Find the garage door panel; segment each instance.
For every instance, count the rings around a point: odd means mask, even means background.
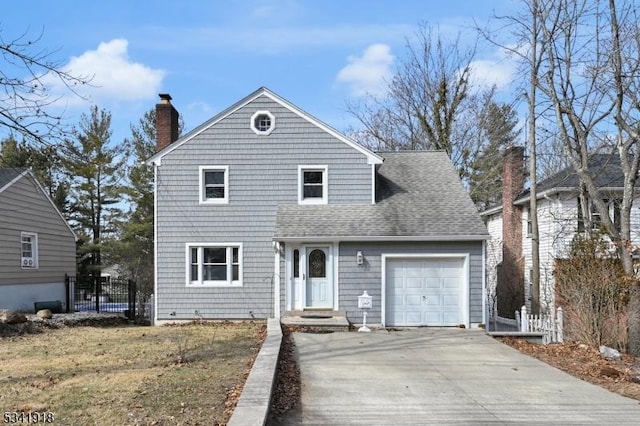
[[[423,279],[419,277],[407,277],[406,280],[406,286],[407,290],[415,289],[419,290],[422,289],[423,285]]]
[[[434,290],[439,290],[441,286],[440,278],[428,277],[424,279],[425,289],[431,290],[436,289]]]
[[[460,299],[458,295],[443,295],[442,298],[442,308],[446,310],[446,309],[450,309],[453,307],[457,308],[459,305],[459,301]]]
[[[444,312],[443,319],[443,325],[456,325],[460,324],[459,318],[459,314],[456,310],[456,312]]]
[[[435,311],[440,310],[441,302],[441,298],[438,296],[431,296],[426,298],[425,303],[425,307],[427,311],[431,312]]]
[[[417,326],[422,325],[421,320],[422,322],[422,315],[421,311],[417,310],[419,311],[411,311],[406,313],[405,321],[407,326]]]
[[[459,277],[443,278],[441,280],[441,285],[443,289],[448,290],[455,290],[459,292],[460,288],[460,277],[458,276]]]
[[[432,325],[457,325],[462,322],[461,308],[462,304],[464,259],[456,258],[433,258],[395,259],[387,259],[386,270],[386,321],[387,325],[409,326]]]
[[[424,318],[423,326],[424,325],[430,325],[434,326],[443,325],[441,316],[439,312],[426,312]]]
[[[410,307],[420,307],[422,304],[422,296],[420,295],[406,295],[405,300],[406,300],[405,305],[405,306]]]

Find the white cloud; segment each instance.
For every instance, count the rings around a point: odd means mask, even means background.
[[[336,78],[339,83],[348,84],[351,95],[356,96],[362,96],[367,94],[378,95],[384,92],[386,87],[386,82],[391,76],[391,70],[394,60],[390,46],[383,44],[373,44],[366,48],[361,56],[351,56],[347,59],[348,63],[345,67],[340,70]]]
[[[154,97],[159,90],[165,74],[165,70],[153,69],[143,64],[132,61],[128,55],[128,41],[124,39],[115,39],[107,42],[100,43],[96,50],[88,50],[79,56],[73,57],[63,68],[75,76],[80,76],[91,79],[90,83],[77,90],[79,94],[94,102],[98,100],[133,101],[150,99]],[[53,89],[54,93],[68,93],[59,81],[52,79],[49,83]],[[70,103],[77,103],[78,97],[63,99]]]
[[[494,60],[486,59],[471,62],[471,85],[486,88],[494,86],[499,90],[507,89],[512,82],[515,76],[516,66],[513,62],[506,60]]]

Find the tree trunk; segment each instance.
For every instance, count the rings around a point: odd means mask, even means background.
[[[532,0],[531,57],[532,64],[530,78],[529,111],[529,137],[530,165],[529,169],[530,189],[529,219],[531,224],[532,262],[531,287],[531,313],[537,315],[540,313],[540,267],[539,244],[539,234],[537,208],[537,180],[536,151],[536,97],[537,75],[538,68],[537,63],[538,25],[537,21],[538,13],[537,0]]]

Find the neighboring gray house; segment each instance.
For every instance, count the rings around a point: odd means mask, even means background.
[[[29,170],[0,168],[0,309],[8,309],[22,311],[34,311],[34,302],[59,300],[66,309],[67,297],[65,286],[65,274],[76,276],[76,236],[51,199]]]
[[[488,233],[445,152],[372,152],[265,88],[259,89],[176,141],[178,114],[165,94],[157,108],[158,152],[147,161],[155,169],[156,235],[156,322],[197,319],[234,319],[279,317],[288,311],[326,310],[343,312],[353,324],[363,321],[357,297],[366,291],[374,298],[367,322],[389,326],[473,326],[484,322],[484,246]]]

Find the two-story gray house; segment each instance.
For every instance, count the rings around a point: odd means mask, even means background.
[[[178,114],[166,94],[157,108],[158,152],[147,161],[155,169],[156,301],[156,322],[203,319],[238,319],[279,317],[288,311],[321,310],[342,311],[353,324],[362,322],[362,310],[358,308],[358,296],[365,291],[374,298],[367,322],[389,326],[473,326],[484,322],[484,250],[488,233],[445,152],[372,152],[264,87],[259,89],[183,136],[177,139]]]

